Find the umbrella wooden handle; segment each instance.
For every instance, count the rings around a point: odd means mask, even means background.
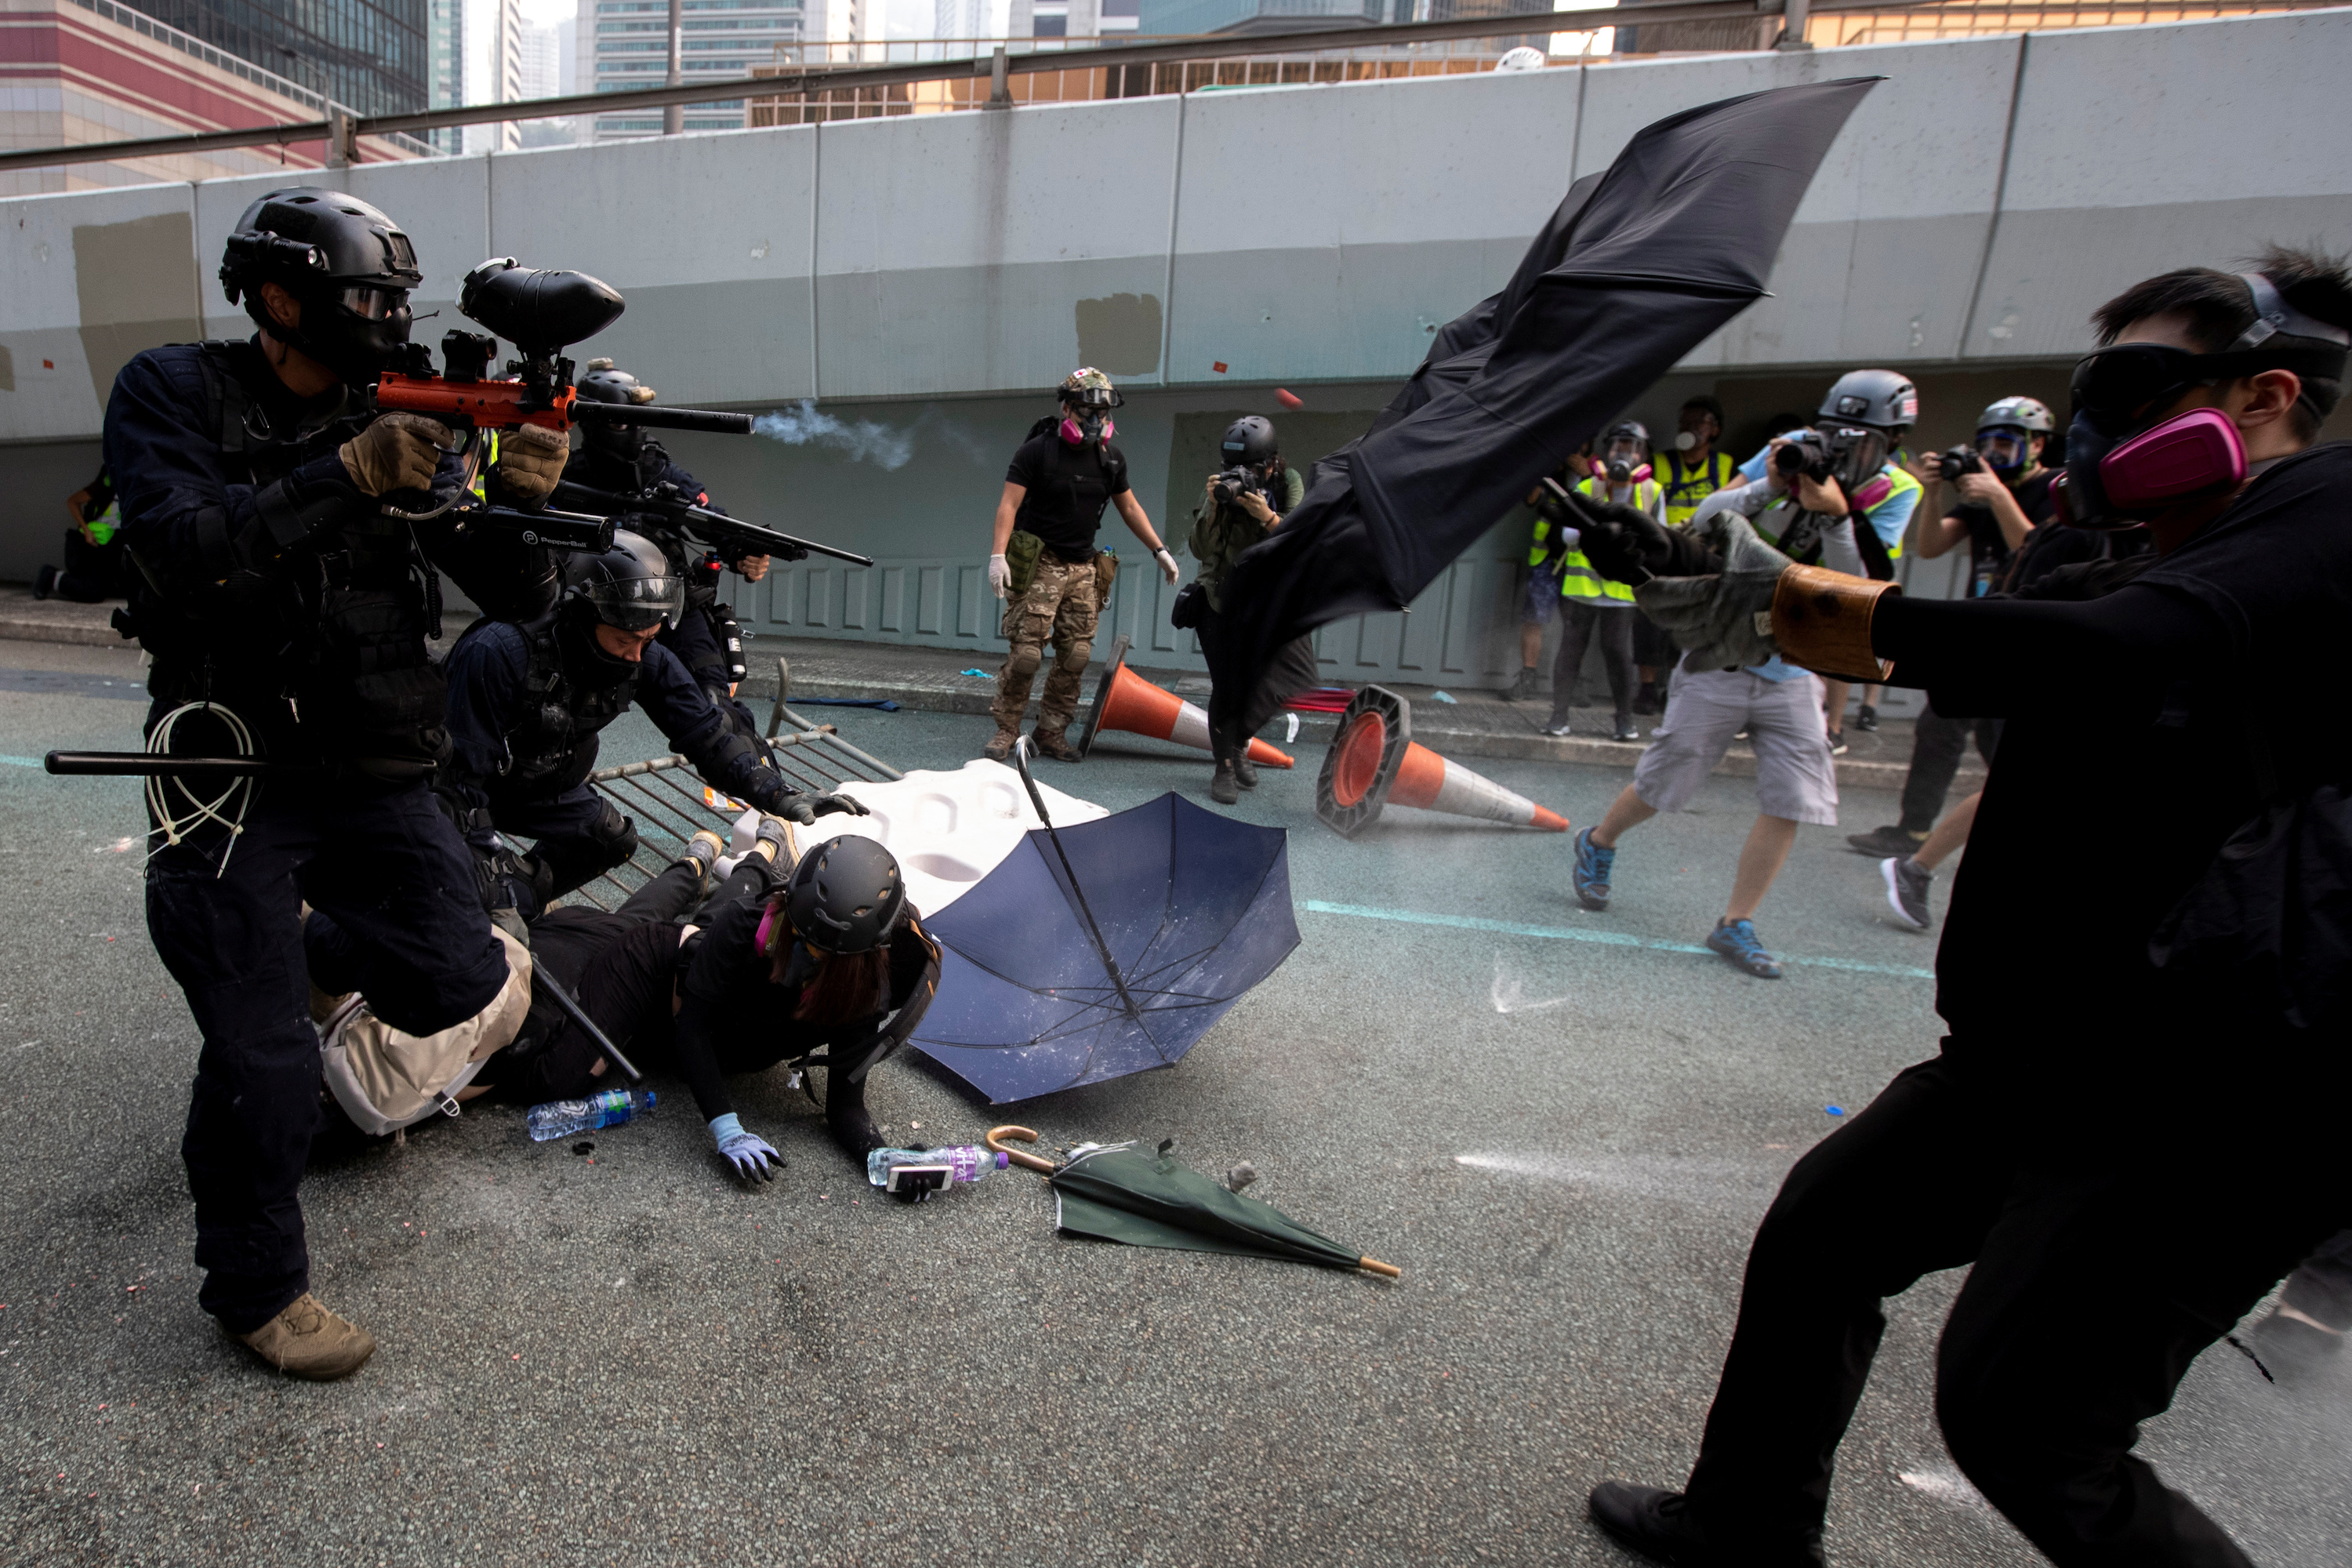
[[[1358,1263],[1360,1268],[1391,1279],[1401,1279],[1402,1271],[1398,1267],[1366,1257],[1359,1258]]]
[[[1050,1175],[1059,1168],[1055,1163],[1043,1157],[1019,1150],[1006,1148],[999,1138],[1009,1138],[1034,1143],[1040,1136],[1033,1130],[1015,1125],[1004,1125],[990,1129],[983,1139],[988,1148],[994,1152],[1005,1154],[1010,1162]]]

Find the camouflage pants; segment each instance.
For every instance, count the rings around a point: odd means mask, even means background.
[[[1007,602],[1001,631],[1011,646],[1000,672],[998,693],[992,710],[1000,730],[1018,731],[1035,675],[1049,644],[1055,655],[1040,702],[1036,729],[1048,735],[1065,731],[1076,713],[1083,671],[1090,658],[1101,605],[1098,571],[1094,563],[1066,563],[1048,551],[1042,553],[1027,593]]]

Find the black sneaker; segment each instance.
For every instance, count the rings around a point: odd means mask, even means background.
[[[1498,691],[1498,695],[1503,701],[1511,702],[1528,700],[1535,696],[1538,679],[1537,669],[1532,667],[1523,667],[1510,684]]]
[[[1615,725],[1613,739],[1619,742],[1638,742],[1641,739],[1640,731],[1629,717],[1620,717]]]
[[[1255,764],[1244,756],[1237,756],[1233,759],[1233,766],[1235,781],[1241,789],[1251,790],[1257,786],[1258,777]]]
[[[1879,718],[1876,709],[1873,706],[1865,704],[1860,707],[1854,721],[1854,728],[1866,732],[1876,732],[1879,728]]]
[[[63,574],[61,569],[54,566],[45,565],[38,569],[33,585],[34,597],[37,600],[47,600],[56,590],[57,584]]]
[[[1880,870],[1886,888],[1889,905],[1903,922],[1914,930],[1927,931],[1932,922],[1928,898],[1934,874],[1906,856],[1882,860]]]
[[[1641,686],[1633,705],[1633,711],[1637,715],[1645,717],[1656,715],[1661,710],[1662,705],[1656,682],[1647,682]]]
[[[1572,733],[1572,727],[1570,721],[1564,720],[1554,723],[1549,723],[1543,727],[1542,731],[1545,735],[1555,738],[1567,738]]]
[[[1228,760],[1217,763],[1210,787],[1210,796],[1214,803],[1225,805],[1237,805],[1240,797],[1240,790],[1234,764]]]
[[[1652,1560],[1685,1568],[1822,1568],[1826,1561],[1819,1541],[1807,1535],[1768,1545],[1752,1540],[1728,1540],[1699,1521],[1683,1494],[1612,1479],[1604,1481],[1589,1495],[1589,1513],[1594,1523],[1622,1545]]]
[[[1908,857],[1924,844],[1928,835],[1925,833],[1915,834],[1896,825],[1885,825],[1866,834],[1848,836],[1847,843],[1857,852],[1880,859],[1889,856]]]
[[[1828,731],[1826,737],[1831,753],[1833,757],[1847,754],[1850,749],[1842,729]]]

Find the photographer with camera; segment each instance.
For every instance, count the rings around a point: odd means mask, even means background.
[[[1306,483],[1297,471],[1284,465],[1273,423],[1254,414],[1233,422],[1221,438],[1220,454],[1227,468],[1206,479],[1203,500],[1194,512],[1188,547],[1200,564],[1195,582],[1181,593],[1171,617],[1179,629],[1194,629],[1205,651],[1214,646],[1223,630],[1223,583],[1242,553],[1268,536],[1305,496]],[[1244,709],[1238,738],[1212,733],[1215,760],[1209,795],[1218,805],[1236,805],[1240,790],[1256,786],[1256,769],[1247,757],[1247,740],[1296,692],[1316,683],[1317,672],[1311,637],[1302,637],[1278,649]]]
[[[2158,553],[2137,574],[2079,571],[2090,598],[1931,600],[1790,563],[1735,521],[1719,558],[1681,558],[1668,535],[1632,543],[1638,600],[1705,663],[1774,658],[1839,671],[1891,660],[1896,678],[2007,719],[1997,773],[1983,794],[1936,962],[1942,1053],[1908,1069],[1796,1163],[1756,1234],[1720,1384],[1685,1490],[1603,1482],[1589,1504],[1600,1525],[1650,1558],[1682,1564],[1820,1565],[1832,1464],[1886,1324],[1882,1304],[1931,1272],[1969,1268],[1937,1344],[1936,1412],[1953,1460],[1990,1501],[2055,1563],[2247,1568],[2248,1555],[2133,1450],[2144,1424],[2167,1409],[2195,1358],[2352,1217],[2341,1174],[2347,920],[2330,888],[2347,834],[2352,736],[2333,722],[2346,626],[2352,623],[2351,446],[2316,440],[2352,358],[2352,275],[2338,259],[2274,248],[2242,274],[2194,267],[2136,283],[2095,312],[2098,347],[2075,365],[2060,517],[2080,529],[2146,528]],[[2051,877],[2047,825],[2053,801],[2091,805],[2104,832],[2133,849],[2093,876]],[[2244,1062],[2277,1086],[2255,1116],[2217,1115],[2216,1092]],[[2020,955],[2063,954],[2058,983],[2020,984]]]
[[[1628,784],[1599,824],[1576,835],[1571,883],[1580,903],[1598,912],[1611,903],[1615,856],[1622,835],[1656,814],[1686,806],[1738,733],[1747,732],[1757,757],[1759,814],[1742,851],[1725,913],[1706,940],[1708,948],[1751,977],[1778,979],[1783,971],[1756,934],[1752,918],[1794,845],[1798,825],[1835,826],[1838,795],[1832,739],[1822,719],[1822,682],[1812,673],[1774,657],[1744,665],[1685,655],[1673,682],[1664,714]],[[1899,541],[1921,489],[1915,479],[1893,480],[1889,454],[1916,413],[1912,384],[1891,372],[1853,372],[1832,385],[1814,426],[1775,439],[1767,449],[1759,479],[1706,498],[1687,529],[1666,531],[1644,511],[1579,494],[1572,500],[1585,522],[1584,549],[1601,574],[1622,584],[1636,584],[1651,570],[1628,552],[1627,537],[1668,541],[1689,560],[1714,560],[1731,529],[1750,530],[1790,558],[1861,577],[1867,558],[1856,534],[1867,533],[1883,558],[1887,532]]]
[[[2055,424],[2048,407],[2036,399],[2020,396],[1999,399],[1983,411],[1974,444],[1952,448],[1934,458],[1935,470],[1958,497],[1949,512],[1918,531],[1920,558],[1936,560],[1965,542],[1971,555],[1970,597],[1981,597],[2000,586],[2023,586],[2005,582],[2029,535],[2051,520],[2053,474],[2040,460]],[[1905,860],[1926,848],[1971,735],[1982,758],[1990,764],[2000,732],[1998,720],[1953,718],[1937,713],[1930,702],[1923,706],[1916,726],[1913,752],[1902,795],[1902,820],[1848,839],[1858,852]],[[2073,530],[2068,550],[2039,556],[2037,576],[2096,549],[2096,540],[2087,533]],[[1918,898],[1905,901],[1906,889],[1887,869],[1889,895],[1907,922],[1924,930],[1925,921],[1912,918],[1924,905],[1925,873],[1915,870],[1912,879],[1922,890]],[[1924,864],[1927,873],[1943,858],[1940,853]]]
[[[183,1149],[195,1208],[201,1307],[271,1366],[310,1379],[346,1376],[372,1354],[373,1338],[311,1297],[298,1186],[320,1115],[320,1055],[309,1014],[310,977],[331,991],[363,990],[380,1016],[401,1031],[427,1036],[478,1014],[501,993],[508,965],[478,896],[472,857],[425,784],[446,752],[446,681],[425,650],[443,569],[478,604],[517,594],[528,556],[429,514],[464,479],[449,428],[418,414],[352,415],[353,396],[405,352],[420,272],[410,239],[383,211],[333,189],[272,190],[249,205],[228,238],[219,278],[257,328],[250,341],[174,345],[136,354],[116,378],[103,435],[134,582],[126,625],[151,656],[149,745],[154,751],[264,757],[276,777],[257,786],[207,774],[158,779],[149,794],[148,924],[161,959],[182,987],[203,1040]],[[504,503],[536,508],[554,489],[567,457],[561,433],[531,429],[505,442],[486,488]],[[307,946],[299,911],[307,900],[341,933],[331,952]]]
[[[988,572],[992,592],[1006,605],[1001,630],[1009,646],[992,710],[997,729],[982,755],[1002,763],[1017,740],[1035,674],[1049,643],[1055,656],[1045,683],[1033,739],[1039,753],[1072,763],[1081,759],[1065,733],[1076,710],[1098,619],[1116,574],[1117,557],[1095,546],[1104,510],[1114,504],[1129,528],[1155,558],[1171,587],[1180,571],[1130,489],[1125,457],[1110,441],[1116,427],[1110,413],[1124,401],[1103,371],[1081,366],[1057,388],[1060,412],[1039,419],[1012,459],[995,512]]]
[[[1601,576],[1578,548],[1577,517],[1564,507],[1554,479],[1538,491],[1536,507],[1559,531],[1561,637],[1553,659],[1551,712],[1543,732],[1558,738],[1571,734],[1570,710],[1589,642],[1597,632],[1614,708],[1613,740],[1623,743],[1641,738],[1631,715],[1634,684],[1634,613],[1632,588]],[[1576,484],[1575,492],[1596,500],[1633,507],[1664,524],[1664,489],[1653,477],[1646,427],[1627,419],[1613,426],[1601,437],[1590,475]]]

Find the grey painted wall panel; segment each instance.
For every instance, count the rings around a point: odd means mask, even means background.
[[[185,184],[16,198],[5,205],[13,222],[0,223],[1,311],[13,330],[2,335],[14,389],[0,393],[0,429],[15,439],[94,437],[103,416],[103,389],[134,349],[111,327],[143,321],[164,341],[191,328],[196,306],[191,259],[147,251],[161,231],[192,236],[193,192]],[[99,320],[85,320],[85,304],[96,304]]]

